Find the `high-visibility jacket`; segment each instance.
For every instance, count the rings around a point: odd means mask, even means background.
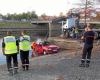
[[[16,38],[13,36],[6,36],[8,37],[4,37],[5,49],[5,54],[12,54],[17,53],[17,51]]]
[[[33,41],[31,46],[34,51],[37,45],[35,42],[34,43]]]
[[[30,50],[31,47],[30,42],[30,36],[26,35],[20,37],[19,48],[21,50],[26,51]]]

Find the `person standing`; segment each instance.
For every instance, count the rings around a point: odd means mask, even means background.
[[[80,67],[89,67],[91,57],[91,53],[93,48],[93,43],[95,36],[95,34],[93,30],[92,31],[92,27],[90,23],[89,25],[88,23],[87,30],[84,34],[83,36],[84,44],[82,57]]]
[[[84,35],[84,34],[85,33],[89,30],[87,29],[89,28],[85,27],[84,32],[82,35],[81,39],[82,41],[82,45],[83,43],[82,48],[83,50],[84,44],[84,40],[85,42]]]
[[[78,27],[75,27],[75,39],[78,39],[79,37],[79,31]]]
[[[2,49],[3,53],[6,57],[6,60],[8,71],[11,75],[16,74],[18,69],[18,62],[17,58],[18,50],[19,49],[18,46],[18,42],[15,37],[14,35],[13,37],[11,31],[7,31],[7,36],[3,38],[2,45]],[[13,60],[13,66],[12,63],[12,58]]]
[[[29,69],[29,51],[31,47],[30,40],[30,36],[29,36],[25,34],[27,32],[23,31],[22,30],[21,35],[19,45],[20,52],[20,56],[22,64],[22,67],[23,71],[24,71]]]

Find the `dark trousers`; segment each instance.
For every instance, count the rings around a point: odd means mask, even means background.
[[[29,66],[29,51],[24,51],[20,50],[20,56],[22,64],[22,67]]]
[[[17,53],[13,54],[8,54],[6,55],[6,59],[8,71],[12,69],[13,67],[17,69],[18,67],[18,66]],[[13,66],[12,63],[12,59],[13,61]]]
[[[93,46],[94,45],[84,45],[82,57],[82,61],[80,62],[84,63],[86,61],[88,63],[90,63],[91,55],[92,50]]]

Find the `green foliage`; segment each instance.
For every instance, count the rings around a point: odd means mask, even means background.
[[[2,18],[5,20],[16,20],[20,21],[24,19],[24,20],[28,21],[26,20],[30,21],[28,20],[33,20],[38,18],[38,15],[34,12],[36,11],[31,11],[33,12],[28,12],[24,13],[26,12],[19,14],[15,14],[17,13],[11,14],[8,13],[7,15],[2,15],[1,13]]]
[[[94,27],[100,29],[100,24],[96,24],[95,26],[94,24]]]
[[[0,22],[0,27],[29,27],[33,25],[29,22]]]

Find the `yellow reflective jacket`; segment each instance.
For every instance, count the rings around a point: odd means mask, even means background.
[[[12,54],[17,53],[17,49],[16,40],[14,36],[6,36],[8,37],[4,37],[5,49],[5,54]]]
[[[30,36],[26,35],[20,37],[19,48],[21,50],[26,51],[30,50],[31,47],[30,42]]]

